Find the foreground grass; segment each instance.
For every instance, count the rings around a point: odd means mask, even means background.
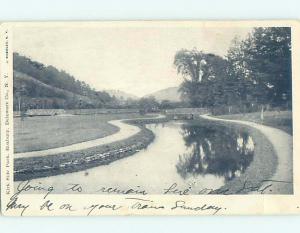
[[[143,117],[138,114],[96,114],[94,115],[86,115],[64,116],[48,116],[26,117],[22,122],[20,118],[14,118],[14,149],[16,153],[20,152],[24,152],[42,150],[59,147],[81,142],[104,137],[110,135],[119,131],[119,128],[108,123],[108,121],[113,120],[130,118]]]
[[[145,124],[167,121],[167,119],[147,119],[143,120],[128,120],[127,123],[137,125],[141,130],[140,132],[126,139],[108,144],[95,147],[83,150],[41,157],[15,159],[14,168],[14,181],[20,181],[62,174],[84,170],[89,168],[108,164],[116,160],[121,159],[134,154],[139,151],[146,148],[154,139],[154,135],[151,130],[148,130],[145,126]]]
[[[242,120],[251,121],[257,123],[262,124],[276,128],[280,129],[286,132],[291,135],[293,135],[293,129],[292,112],[290,111],[268,111],[264,113],[264,118],[263,122],[260,118],[260,112],[242,114],[224,115],[216,116],[218,117],[226,119]]]

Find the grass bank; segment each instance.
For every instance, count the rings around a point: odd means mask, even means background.
[[[293,135],[293,128],[292,111],[266,111],[264,114],[264,120],[260,120],[260,112],[242,114],[222,115],[215,117],[225,118],[223,119],[243,120],[250,121],[261,124],[269,126],[280,129],[286,132],[291,135]]]

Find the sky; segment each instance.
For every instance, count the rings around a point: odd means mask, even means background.
[[[205,52],[213,53],[221,56],[225,56],[233,38],[237,36],[243,40],[251,30],[251,28],[236,28],[186,27],[118,27],[114,26],[102,27],[70,27],[62,26],[58,27],[48,26],[38,27],[28,26],[26,27],[16,27],[13,32],[13,43],[14,51],[31,58],[46,65],[51,65],[72,75],[77,79],[84,81],[97,90],[105,90],[109,89],[120,90],[140,97],[168,87],[179,86],[182,81],[181,75],[177,73],[173,63],[175,52],[183,48],[188,49],[196,48]]]

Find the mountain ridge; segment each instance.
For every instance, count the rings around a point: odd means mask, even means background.
[[[169,87],[146,95],[143,97],[148,97],[153,96],[156,100],[160,101],[167,100],[173,102],[180,102],[181,100],[179,91],[179,87]]]

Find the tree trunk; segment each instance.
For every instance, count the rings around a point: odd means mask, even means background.
[[[262,122],[264,119],[264,105],[261,105],[261,111],[260,118]]]

